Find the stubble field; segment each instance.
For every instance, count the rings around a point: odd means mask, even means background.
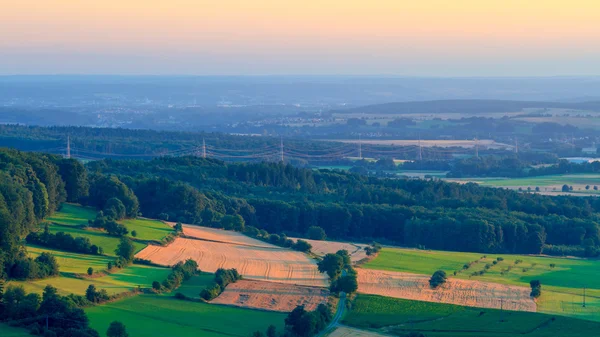
[[[326,287],[328,283],[326,276],[317,270],[316,262],[302,253],[282,248],[271,248],[240,245],[183,238],[177,238],[173,243],[166,247],[160,246],[149,246],[137,254],[138,258],[149,260],[159,265],[170,266],[190,258],[198,263],[200,270],[207,272],[214,272],[220,268],[230,269],[235,268],[244,278],[257,280],[277,282],[310,286]]]

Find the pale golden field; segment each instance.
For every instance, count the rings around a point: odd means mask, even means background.
[[[315,254],[319,256],[323,256],[329,253],[333,254],[340,250],[347,250],[350,254],[352,262],[356,262],[365,259],[367,256],[364,248],[368,246],[364,244],[358,244],[328,241],[316,240],[302,239],[312,245],[311,251]],[[290,238],[295,241],[298,238]]]
[[[244,278],[258,280],[313,286],[328,287],[327,276],[318,272],[316,262],[303,253],[281,248],[260,247],[207,241],[195,239],[178,238],[167,247],[159,246],[149,246],[137,254],[137,258],[146,259],[160,265],[169,266],[190,258],[198,263],[200,270],[207,272],[214,272],[220,268],[235,268]]]
[[[529,297],[530,289],[526,287],[513,286],[476,281],[449,278],[445,284],[434,290],[430,288],[428,281],[431,276],[406,273],[374,270],[358,268],[358,292],[363,293],[404,299],[453,304],[474,307],[491,308],[532,312],[536,312],[536,303]]]
[[[237,232],[192,225],[183,225],[183,234],[188,237],[217,242],[228,243],[251,246],[271,248],[277,248],[277,246],[272,245]],[[173,227],[175,223],[168,223]]]
[[[298,285],[248,280],[241,280],[227,286],[224,292],[210,303],[229,305],[241,307],[284,312],[290,312],[299,305],[304,305],[305,309],[309,311],[315,310],[320,303],[327,303],[329,294],[327,289],[316,287],[298,286]]]

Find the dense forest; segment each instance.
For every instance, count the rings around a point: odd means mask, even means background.
[[[330,238],[365,240],[375,239],[397,244],[442,249],[485,252],[540,253],[548,245],[555,247],[587,247],[586,254],[593,255],[600,242],[600,230],[597,213],[600,209],[600,201],[595,198],[554,197],[481,187],[475,184],[457,184],[444,182],[409,179],[382,179],[337,171],[322,170],[316,171],[275,163],[230,163],[194,157],[163,158],[146,161],[129,161],[107,160],[93,162],[87,165],[91,175],[115,175],[138,196],[141,214],[151,217],[167,216],[172,220],[218,227],[224,215],[240,214],[247,224],[274,233],[284,232],[291,235],[303,235],[312,226],[322,227]]]

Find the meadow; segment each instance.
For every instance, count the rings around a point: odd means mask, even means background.
[[[4,324],[0,324],[0,336],[5,337],[27,337],[32,335],[27,330],[20,328],[12,327],[8,325]]]
[[[528,287],[531,280],[540,280],[542,285],[542,295],[537,301],[537,308],[539,312],[552,313],[600,321],[600,261],[588,259],[514,255],[433,251],[409,249],[384,248],[376,258],[361,266],[362,268],[430,275],[438,269],[444,270],[451,277],[504,284]],[[586,289],[586,308],[582,307],[584,286]],[[467,269],[463,270],[463,266],[470,263],[472,265]],[[486,270],[486,264],[491,266]]]
[[[371,329],[393,335],[403,336],[412,330],[422,332],[428,336],[477,337],[489,337],[523,335],[534,337],[559,336],[563,337],[578,336],[589,336],[600,328],[600,323],[572,318],[536,313],[504,311],[492,309],[471,308],[447,304],[423,302],[360,294],[352,301],[350,310],[343,319],[342,323],[351,326],[363,329]]]
[[[9,284],[18,284],[23,285],[26,291],[31,292],[42,293],[45,286],[50,285],[56,287],[61,294],[66,295],[72,293],[83,295],[90,284],[94,284],[99,289],[106,289],[110,295],[129,291],[139,286],[149,288],[154,280],[161,281],[165,279],[170,272],[169,268],[140,265],[132,265],[126,268],[109,273],[104,276],[91,278],[83,277],[79,277],[75,274],[86,274],[88,268],[91,267],[96,271],[101,271],[106,270],[108,262],[116,258],[110,257],[80,254],[30,246],[29,245],[28,252],[33,258],[43,252],[50,252],[56,257],[60,267],[60,276],[41,280],[19,281],[13,281]]]
[[[230,307],[178,300],[170,296],[146,295],[140,295],[100,306],[91,307],[86,309],[92,328],[96,329],[103,337],[110,323],[116,319],[125,323],[130,337],[199,336],[213,337],[222,336],[235,336],[246,337],[256,330],[265,331],[270,324],[277,326],[277,330],[282,331],[286,314]]]
[[[483,186],[516,189],[520,188],[525,191],[529,190],[535,191],[536,186],[540,188],[540,193],[552,195],[560,194],[564,194],[561,189],[564,184],[574,187],[568,194],[583,194],[587,195],[592,194],[600,194],[600,191],[594,190],[593,186],[600,186],[600,174],[583,174],[575,174],[553,175],[518,178],[471,178],[455,179],[453,178],[445,180],[456,182],[474,182]],[[589,189],[585,188],[589,185]]]
[[[119,238],[107,235],[104,231],[89,228],[85,229],[80,227],[87,224],[89,220],[95,219],[97,211],[94,209],[77,205],[66,203],[62,205],[60,210],[48,218],[50,233],[64,232],[70,234],[74,237],[84,237],[90,239],[91,243],[101,247],[106,255],[115,256],[115,250],[119,242]],[[128,227],[129,232],[128,237],[134,239],[134,244],[136,252],[138,252],[145,248],[148,242],[156,242],[161,240],[173,231],[171,227],[160,221],[142,218],[136,219],[127,219],[118,222]],[[136,238],[132,237],[131,232],[136,230]]]

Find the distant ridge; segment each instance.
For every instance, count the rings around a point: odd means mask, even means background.
[[[498,100],[474,99],[457,99],[455,100],[440,100],[424,101],[402,102],[386,103],[332,111],[334,113],[354,113],[377,114],[394,114],[429,113],[433,114],[438,113],[463,113],[468,114],[514,112],[527,108],[561,108],[568,109],[600,111],[600,101],[580,102],[579,103],[526,101]]]

